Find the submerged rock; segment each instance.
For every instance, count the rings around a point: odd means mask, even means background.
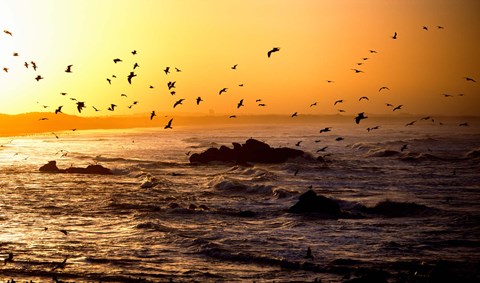
[[[233,149],[222,145],[219,149],[215,148],[210,148],[203,152],[192,154],[189,159],[191,163],[206,163],[214,161],[231,162],[243,163],[247,162],[270,163],[281,163],[285,162],[289,159],[298,157],[305,156],[305,152],[301,150],[286,148],[273,148],[263,142],[253,139],[249,139],[243,144],[233,143]]]
[[[303,194],[299,197],[299,201],[294,205],[287,210],[292,213],[318,213],[330,215],[337,217],[341,215],[341,211],[340,207],[337,202],[331,199],[321,195],[317,195],[313,190],[309,190]]]
[[[89,165],[85,168],[77,167],[72,167],[65,169],[59,169],[56,165],[56,161],[49,161],[48,163],[44,165],[39,168],[39,171],[43,172],[58,173],[67,173],[88,174],[110,175],[112,174],[111,170],[102,166],[97,164],[95,165]]]

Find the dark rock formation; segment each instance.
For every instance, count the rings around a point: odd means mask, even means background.
[[[341,211],[340,207],[337,202],[333,200],[321,195],[317,195],[313,190],[309,190],[303,194],[299,197],[299,201],[294,205],[287,210],[292,213],[318,213],[330,215],[336,217],[341,216]]]
[[[76,167],[72,167],[65,169],[59,169],[56,165],[56,161],[49,161],[48,163],[44,165],[39,168],[39,171],[43,172],[58,173],[68,173],[87,174],[91,174],[108,175],[112,174],[111,170],[100,165],[89,165],[85,168]]]
[[[191,163],[206,163],[214,161],[231,162],[243,163],[247,162],[268,163],[282,163],[287,161],[288,159],[303,156],[306,154],[301,150],[286,148],[272,148],[267,144],[254,139],[248,139],[245,144],[233,143],[233,149],[222,145],[219,149],[215,148],[210,148],[203,152],[192,154],[189,159]]]

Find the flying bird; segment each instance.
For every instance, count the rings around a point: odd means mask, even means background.
[[[137,76],[138,75],[134,74],[134,72],[130,72],[130,73],[127,78],[127,79],[129,83],[130,85],[131,83],[132,78]]]
[[[111,86],[111,79],[110,78],[106,78],[106,79]]]
[[[326,127],[322,129],[321,128],[320,133],[328,132],[331,131],[331,127]]]
[[[137,62],[135,63],[134,64],[133,69],[135,70],[138,66],[139,68],[139,64]]]
[[[369,98],[365,96],[363,96],[359,98],[359,101],[364,100],[362,99],[369,100]]]
[[[62,269],[65,268],[68,257],[67,255],[64,260],[60,263],[56,264],[51,270],[50,272],[52,272],[58,269]]]
[[[61,109],[62,109],[63,106],[59,106],[55,111],[55,114],[62,113]]]
[[[34,70],[35,72],[37,68],[37,67],[36,63],[33,61],[29,62],[31,63],[32,67]]]
[[[273,48],[269,51],[267,53],[268,58],[270,58],[270,57],[273,52],[277,52],[281,49],[279,47],[275,47]]]
[[[265,107],[267,105],[263,103],[259,103],[258,106],[263,107]]]
[[[327,146],[322,147],[324,148],[319,149],[316,151],[317,153],[320,152],[325,152],[325,150],[329,147]]]
[[[113,104],[112,103],[108,109],[110,111],[114,111],[115,109],[116,106],[117,108],[117,105]]]
[[[174,103],[173,107],[174,109],[177,105],[181,105],[182,103],[185,99],[180,99]]]
[[[236,70],[236,69],[238,65],[239,64],[236,64],[232,66],[231,69]]]
[[[403,105],[399,105],[395,107],[394,107],[393,111],[400,110],[401,109]]]
[[[176,72],[182,72],[179,68],[175,67]]]
[[[164,71],[166,74],[170,73],[169,69],[171,68],[167,66],[164,70]]]
[[[176,86],[175,85],[176,81],[171,82],[170,80],[167,84],[169,91],[171,88],[175,88]]]
[[[392,39],[397,39],[397,32],[394,32],[394,36],[393,34]]]
[[[334,81],[330,80],[326,80],[327,83],[334,83]]]
[[[240,106],[244,106],[243,103],[243,99],[242,99],[238,102],[237,107],[238,108],[242,107]]]
[[[466,81],[477,82],[472,78],[468,77],[464,77]]]
[[[294,145],[298,147],[299,147],[302,142],[303,141],[299,141]]]
[[[201,97],[199,97],[201,96],[197,97],[196,102],[197,105],[199,105],[201,101],[202,102],[203,101]]]
[[[380,126],[375,126],[371,128],[367,128],[367,131],[370,132],[370,131],[379,129]]]
[[[389,107],[393,107],[395,106],[389,103],[385,103],[386,106]]]
[[[408,145],[409,144],[406,144],[402,145],[402,146],[400,150],[402,152],[407,149]]]
[[[92,106],[93,108],[96,112],[100,111],[102,111],[98,109],[94,106]]]
[[[76,103],[77,105],[77,109],[80,114],[82,110],[82,109],[86,107],[84,102],[80,102],[80,101]]]
[[[428,27],[427,26],[423,26],[422,29],[428,31]]]
[[[165,125],[164,129],[172,129],[171,125],[173,120],[173,118],[171,118],[168,122],[166,126]]]
[[[379,53],[375,50],[369,50],[370,53]]]
[[[356,72],[354,73],[361,73],[364,71],[357,69],[350,69],[353,70]]]
[[[299,115],[297,114],[299,113],[295,112],[291,115],[292,119],[293,117],[297,117]]]
[[[341,100],[338,100],[334,102],[334,106],[335,105],[338,103],[342,103],[345,101]]]
[[[359,124],[362,119],[365,119],[369,117],[365,116],[364,117],[364,112],[360,112],[362,113],[358,113],[358,114],[355,118],[356,125],[357,124]]]
[[[345,139],[342,137],[338,137],[334,140],[339,141],[341,141]]]
[[[53,132],[51,133],[57,138],[55,139],[59,139],[58,135]]]
[[[219,95],[220,95],[224,92],[226,92],[228,88],[223,88],[219,91]]]
[[[417,121],[415,120],[413,121],[408,123],[404,126],[410,126],[415,125],[413,124]]]
[[[232,115],[230,116],[228,117],[230,118],[236,118],[236,115]]]
[[[464,123],[459,124],[459,126],[465,126],[465,127],[469,126],[468,122],[464,122]]]
[[[37,80],[37,82],[41,80],[42,79],[43,79],[45,78],[39,75],[38,74],[36,78],[35,76],[35,80]]]
[[[310,107],[317,106],[317,102],[315,102],[311,104],[310,103]]]
[[[127,97],[127,95],[123,93],[122,92],[121,97]]]
[[[437,26],[438,29],[444,29],[444,27],[442,26]]]
[[[7,74],[9,69],[6,67],[4,67],[3,70],[3,72],[4,70]]]
[[[441,94],[445,97],[448,98],[449,97],[453,97],[453,95],[447,94]]]
[[[136,55],[137,53],[136,49],[135,51],[134,49],[131,53],[133,54],[131,55]]]
[[[67,95],[67,93],[63,92],[59,93],[63,96]]]
[[[13,262],[13,257],[14,257],[13,253],[10,252],[8,255],[8,257],[4,259],[4,265],[5,265],[10,262]]]
[[[156,115],[155,111],[152,111],[150,116],[150,120],[154,119],[152,118],[156,116]]]
[[[13,35],[10,31],[6,30],[4,30],[4,34],[5,33],[8,35],[13,36]]]
[[[122,62],[122,60],[118,58],[114,58],[116,59],[113,59],[113,61],[115,64],[119,62]]]
[[[379,88],[379,92],[383,90],[390,90],[388,87],[384,86],[383,86]]]
[[[24,65],[27,69],[29,66],[28,62],[24,62]]]
[[[13,56],[15,57],[18,57],[19,55],[19,53],[17,52],[13,52]]]
[[[71,69],[73,65],[68,65],[65,71],[65,72],[70,73],[72,73]]]

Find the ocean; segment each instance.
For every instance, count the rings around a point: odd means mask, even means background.
[[[434,282],[440,275],[473,283],[480,279],[480,130],[478,119],[471,118],[468,127],[459,126],[462,120],[445,118],[443,125],[426,120],[407,127],[404,120],[384,119],[378,129],[367,131],[363,120],[359,126],[352,121],[298,124],[209,125],[176,127],[172,130],[155,129],[101,130],[58,132],[38,135],[0,138],[0,259],[0,282],[15,281],[52,282],[52,278],[72,282],[235,282],[342,282],[379,272],[389,282]],[[240,165],[232,163],[189,164],[189,156],[211,147],[232,146],[232,142],[244,143],[248,138],[255,138],[274,147],[289,147],[303,150],[314,158],[297,158],[281,164],[260,164]],[[295,214],[287,211],[309,189],[333,200],[352,217],[333,218],[315,214]],[[59,168],[78,167],[99,164],[112,170],[114,175],[94,175],[42,173],[37,169],[50,160],[56,160]],[[364,209],[386,200],[397,203],[397,213],[386,215],[366,213]],[[319,133],[323,127],[331,127],[331,132]],[[308,247],[314,258],[306,258]],[[326,162],[313,160],[320,155]],[[412,203],[423,209],[411,209]]]

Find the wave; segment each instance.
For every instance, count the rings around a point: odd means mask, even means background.
[[[214,180],[212,186],[216,189],[224,192],[231,193],[254,193],[272,195],[273,193],[274,186],[266,185],[248,185],[237,180],[221,177],[220,180]]]
[[[424,153],[411,152],[404,154],[398,158],[402,161],[412,162],[427,161],[434,161],[445,160],[445,159],[438,157],[432,154]]]
[[[479,158],[480,156],[480,149],[474,149],[472,150],[467,153],[466,153],[465,157],[468,158]]]
[[[388,157],[400,155],[400,152],[398,151],[386,149],[372,149],[367,152],[367,157]]]
[[[372,214],[381,215],[387,217],[404,217],[425,216],[430,215],[438,211],[437,209],[431,208],[425,205],[414,203],[416,202],[400,202],[392,201],[387,199],[378,203],[373,207],[360,207],[361,211],[368,214]]]
[[[141,223],[136,225],[135,228],[140,229],[148,230],[153,231],[169,233],[175,231],[175,229],[157,223],[149,222],[144,222],[146,223]]]

